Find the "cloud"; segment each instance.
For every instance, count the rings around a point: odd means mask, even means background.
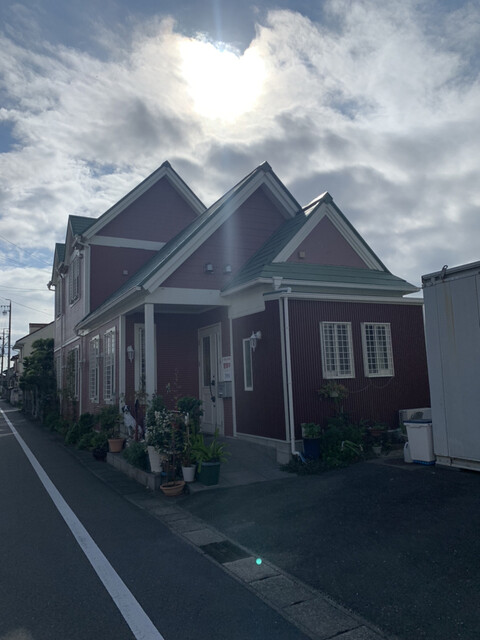
[[[0,36],[0,90],[4,107],[0,110],[0,122],[7,127],[9,138],[5,153],[0,154],[0,193],[2,234],[24,248],[53,253],[54,242],[63,241],[68,213],[97,217],[168,158],[207,206],[265,159],[301,203],[306,203],[326,189],[392,272],[418,283],[421,275],[451,261],[459,262],[476,257],[476,215],[480,206],[479,146],[480,142],[479,103],[480,7],[467,1],[453,11],[443,4],[370,0],[330,0],[323,5],[323,21],[291,10],[259,11],[255,37],[243,52],[224,44],[240,60],[261,59],[263,67],[262,84],[252,100],[253,106],[233,120],[199,115],[184,71],[182,47],[193,40],[171,17],[159,15],[146,21],[136,15],[116,33],[100,19],[88,35],[88,42],[96,41],[98,46],[89,52],[45,39],[28,12],[19,10]],[[19,36],[19,25],[30,25],[29,37]],[[208,34],[195,42],[196,50],[207,44]]]

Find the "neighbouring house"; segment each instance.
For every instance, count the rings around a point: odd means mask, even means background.
[[[54,321],[48,324],[44,323],[29,323],[29,333],[17,340],[13,346],[13,350],[18,350],[18,354],[11,359],[14,360],[14,372],[11,378],[10,401],[13,405],[24,402],[28,405],[33,401],[31,397],[25,398],[22,390],[19,386],[19,381],[24,371],[24,364],[25,358],[30,356],[32,352],[32,347],[34,342],[41,339],[53,339],[54,329]]]
[[[404,297],[419,289],[389,272],[326,192],[302,208],[266,162],[259,166],[207,209],[167,162],[97,219],[70,215],[64,244],[57,244],[50,287],[55,289],[55,360],[64,411],[93,412],[106,403],[125,403],[132,409],[157,393],[169,400],[176,395],[193,395],[203,400],[203,431],[253,439],[277,447],[279,459],[288,457],[301,433],[301,422],[320,422],[333,413],[333,403],[320,397],[318,391],[327,381],[339,381],[350,391],[344,407],[354,419],[370,419],[398,426],[398,409],[429,405],[429,396],[421,299]]]
[[[445,267],[440,271],[422,276],[425,304],[425,318],[427,351],[431,397],[433,446],[438,464],[480,470],[480,430],[478,426],[480,411],[480,397],[478,386],[480,375],[480,317],[479,300],[480,278],[480,261],[451,268]]]

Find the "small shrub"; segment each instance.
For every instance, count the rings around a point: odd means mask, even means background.
[[[65,435],[65,444],[70,445],[76,445],[79,440],[83,434],[81,432],[80,427],[78,423],[74,423],[68,430]]]
[[[147,428],[152,427],[155,423],[155,412],[162,412],[166,410],[166,406],[164,401],[161,396],[154,396],[149,404],[146,414],[145,424]]]
[[[91,431],[82,435],[80,438],[77,443],[77,448],[81,450],[83,450],[88,449],[86,450],[92,449],[92,444],[95,433],[94,431]]]
[[[123,452],[123,456],[129,464],[142,470],[148,470],[148,454],[144,444],[142,443],[133,441]]]
[[[101,432],[94,432],[91,438],[91,449],[101,449],[107,451],[108,449],[108,438],[105,432],[99,431]]]

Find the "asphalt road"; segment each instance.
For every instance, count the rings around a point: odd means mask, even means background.
[[[335,600],[382,629],[403,639],[454,640],[478,640],[480,633],[480,473],[417,465],[362,463],[318,476],[299,477],[195,494],[181,499],[179,506],[212,525],[228,537]]]
[[[306,636],[208,559],[169,531],[162,523],[126,500],[89,472],[43,429],[27,421],[3,401],[1,406],[54,484],[153,624],[166,640],[231,639],[304,640]],[[130,639],[134,636],[45,490],[5,421],[0,414],[0,640]]]

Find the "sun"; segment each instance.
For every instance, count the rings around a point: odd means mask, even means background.
[[[193,101],[195,110],[202,116],[216,119],[233,120],[252,109],[261,91],[265,75],[265,67],[261,58],[257,51],[252,48],[247,49],[241,56],[229,50],[221,49],[211,43],[195,39],[188,39],[181,42],[182,73]]]

